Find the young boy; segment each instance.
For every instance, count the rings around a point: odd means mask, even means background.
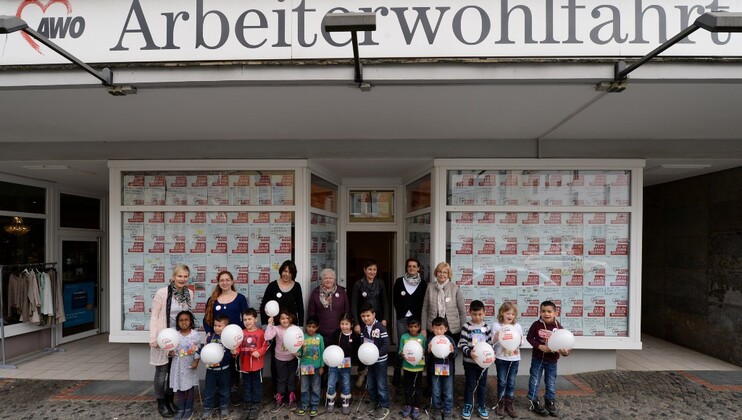
[[[260,404],[262,396],[262,371],[265,355],[268,350],[269,344],[265,339],[263,330],[257,327],[258,314],[254,308],[248,308],[243,314],[243,323],[246,327],[243,331],[244,336],[243,341],[239,348],[239,368],[242,376],[243,386],[243,400],[244,404],[243,413],[243,418],[247,420],[254,420],[258,418],[260,410]]]
[[[555,417],[558,415],[555,403],[556,393],[557,363],[560,355],[569,356],[569,350],[552,351],[547,344],[553,331],[562,328],[556,318],[556,305],[550,301],[543,301],[540,306],[540,318],[531,325],[527,335],[527,340],[533,348],[530,372],[529,387],[527,397],[530,402],[529,410],[543,416],[550,415]],[[540,405],[538,398],[538,392],[542,373],[544,377],[545,389],[545,408]]]
[[[309,410],[310,417],[314,417],[318,415],[318,406],[320,401],[321,379],[324,370],[323,363],[324,341],[322,336],[317,333],[319,322],[316,317],[308,317],[305,328],[304,342],[298,353],[300,360],[301,386],[301,406],[296,412],[297,415],[302,416]]]
[[[463,363],[465,374],[464,404],[461,415],[463,419],[470,420],[473,410],[474,394],[476,390],[477,414],[482,419],[488,419],[489,415],[486,406],[487,368],[483,369],[476,363],[479,357],[473,349],[479,342],[492,343],[492,329],[484,321],[484,303],[479,300],[475,300],[470,303],[469,309],[470,321],[466,322],[462,328],[459,346],[463,354]]]
[[[409,417],[416,420],[420,417],[419,401],[422,389],[423,373],[425,366],[425,357],[415,364],[411,363],[403,357],[403,350],[406,343],[413,340],[420,343],[422,349],[426,349],[426,338],[420,334],[421,327],[419,321],[412,317],[408,317],[406,323],[408,332],[402,335],[399,344],[399,354],[402,359],[403,379],[405,406],[402,413],[403,418]]]
[[[387,331],[383,324],[375,319],[375,309],[371,303],[367,302],[361,306],[360,312],[360,316],[363,323],[361,330],[364,343],[373,343],[379,349],[379,357],[375,364],[367,367],[367,389],[370,399],[370,403],[367,412],[379,420],[385,419],[390,414],[390,403],[387,385],[387,357],[389,341]]]
[[[443,420],[453,420],[453,377],[451,374],[451,368],[455,361],[457,350],[453,338],[448,332],[448,325],[446,319],[442,317],[437,317],[432,320],[432,331],[435,336],[445,336],[448,340],[450,344],[449,355],[445,358],[437,358],[432,352],[432,344],[430,340],[428,343],[428,362],[434,365],[433,372],[434,374],[431,380],[431,392],[433,413],[430,418],[437,420],[441,418],[441,412]]]
[[[214,406],[215,398],[218,391],[219,395],[220,415],[224,417],[228,416],[228,406],[230,399],[230,374],[229,367],[232,357],[231,352],[225,351],[221,362],[211,365],[206,365],[206,371],[203,407],[203,419],[209,418],[213,412],[217,407]],[[213,332],[206,335],[206,344],[213,343],[221,343],[220,336],[223,330],[229,323],[229,316],[222,314],[214,318]]]

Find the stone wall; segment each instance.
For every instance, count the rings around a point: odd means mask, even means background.
[[[742,366],[742,350],[739,345],[742,334],[742,167],[645,188],[644,195],[642,305],[642,324],[643,332],[737,365]]]

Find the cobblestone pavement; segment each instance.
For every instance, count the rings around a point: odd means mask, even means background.
[[[656,418],[679,419],[742,419],[742,372],[676,372],[670,371],[658,372],[604,371],[562,377],[557,390],[560,419],[615,419],[632,418],[645,419]],[[158,419],[150,385],[143,382],[79,381],[0,379],[0,419]],[[520,418],[540,418],[528,411],[524,387],[525,377],[519,377],[515,406]],[[283,409],[277,413],[271,413],[267,395],[259,419],[282,420],[298,418],[293,412]],[[390,386],[393,410],[388,419],[399,419],[403,401],[402,388]],[[457,377],[455,385],[455,417],[459,419],[463,396],[463,377]],[[354,397],[352,417],[370,419],[362,409],[357,412],[362,393]],[[495,378],[490,376],[488,386],[488,404],[494,405]],[[325,413],[321,407],[319,419],[342,419],[348,416]],[[230,407],[231,419],[241,419],[241,407]],[[195,418],[201,418],[201,404],[197,401]],[[491,410],[490,419],[497,418]],[[270,385],[266,380],[266,393]],[[427,420],[425,413],[420,419]]]

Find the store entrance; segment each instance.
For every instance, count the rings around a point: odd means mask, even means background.
[[[377,279],[383,280],[387,293],[387,302],[391,302],[391,295],[394,278],[396,232],[347,232],[346,268],[347,290],[352,292],[354,284],[364,277],[363,265],[366,260],[373,259],[378,263]],[[385,310],[386,317],[391,320],[391,303]]]
[[[99,333],[99,300],[100,278],[100,244],[98,238],[93,236],[88,238],[82,237],[62,237],[62,245],[61,274],[63,282],[63,297],[66,320],[63,324],[61,342],[67,342]]]

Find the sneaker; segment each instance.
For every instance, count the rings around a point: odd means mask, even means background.
[[[367,404],[366,409],[366,413],[370,414],[374,413],[379,405],[378,403],[373,401],[369,401]]]
[[[530,405],[529,406],[529,411],[531,411],[537,414],[543,416],[547,416],[548,412],[545,408],[541,406],[538,400],[529,400]]]
[[[557,409],[554,400],[545,400],[545,407],[548,412],[549,415],[553,417],[557,417],[558,415]]]
[[[470,419],[472,414],[473,408],[472,404],[464,404],[461,415],[463,419],[467,420]]]
[[[406,418],[410,416],[412,411],[412,407],[408,405],[405,405],[403,409],[401,415],[404,418]]]
[[[421,414],[419,408],[415,407],[416,408],[413,408],[411,413],[410,416],[411,419],[415,420],[419,419]]]
[[[201,418],[202,420],[207,419],[208,419],[211,417],[212,413],[213,410],[209,408],[204,408],[203,413]]]
[[[298,416],[304,416],[306,414],[307,410],[304,408],[300,408],[296,410],[295,413]]]
[[[382,420],[386,419],[389,416],[390,412],[390,408],[380,407],[375,412],[375,416],[373,417],[378,420]]]
[[[275,397],[275,405],[273,409],[271,410],[272,414],[277,412],[284,406],[283,397],[281,394],[276,394]]]
[[[483,406],[479,406],[477,410],[477,413],[480,418],[485,420],[488,419],[489,419],[489,414],[487,408]]]
[[[309,411],[309,416],[312,417],[316,417],[318,414],[318,409],[313,407]]]
[[[224,406],[223,408],[222,406],[219,412],[221,420],[226,420],[230,418],[230,416],[228,406]],[[255,408],[251,407],[251,410],[255,410]]]
[[[431,407],[428,412],[429,419],[433,419],[437,420],[441,418],[442,414],[442,410],[438,408]]]
[[[289,411],[293,411],[296,410],[297,406],[296,400],[296,396],[294,392],[290,392],[289,397],[288,407]]]
[[[453,413],[451,412],[444,412],[442,415],[442,419],[445,420],[453,420],[454,418]]]

